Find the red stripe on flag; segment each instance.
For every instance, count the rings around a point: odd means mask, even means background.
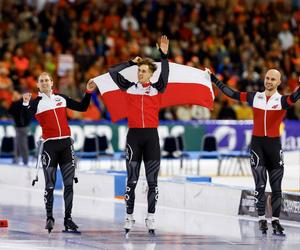
[[[107,109],[108,109],[109,113],[111,117],[112,122],[115,122],[122,119],[127,118],[127,110],[128,112],[127,106],[126,93],[120,90],[113,90],[115,91],[110,91],[103,94],[103,100]]]
[[[209,87],[205,85],[198,84],[192,83],[168,83],[166,91],[163,94],[161,101],[161,107],[175,106],[176,105],[191,104],[203,106],[212,109],[213,107],[213,97]]]

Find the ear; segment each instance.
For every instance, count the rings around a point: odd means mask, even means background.
[[[278,87],[281,83],[281,80],[279,78],[278,85]]]

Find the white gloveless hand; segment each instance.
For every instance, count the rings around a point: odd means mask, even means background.
[[[207,72],[210,76],[211,72],[210,69],[206,68],[205,67],[205,72]]]

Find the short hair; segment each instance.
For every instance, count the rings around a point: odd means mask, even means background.
[[[156,71],[157,70],[157,66],[152,59],[148,58],[144,58],[146,59],[142,59],[138,64],[137,63],[138,67],[142,65],[148,65],[149,68],[152,73]]]
[[[38,76],[38,80],[39,82],[39,78],[43,75],[47,75],[49,77],[52,82],[53,82],[53,79],[50,73],[47,72],[43,72]]]

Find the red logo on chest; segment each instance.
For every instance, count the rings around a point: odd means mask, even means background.
[[[273,105],[272,108],[272,109],[276,109],[278,107],[278,103],[277,105]]]
[[[55,105],[57,106],[61,106],[62,104],[62,102],[59,102]]]

